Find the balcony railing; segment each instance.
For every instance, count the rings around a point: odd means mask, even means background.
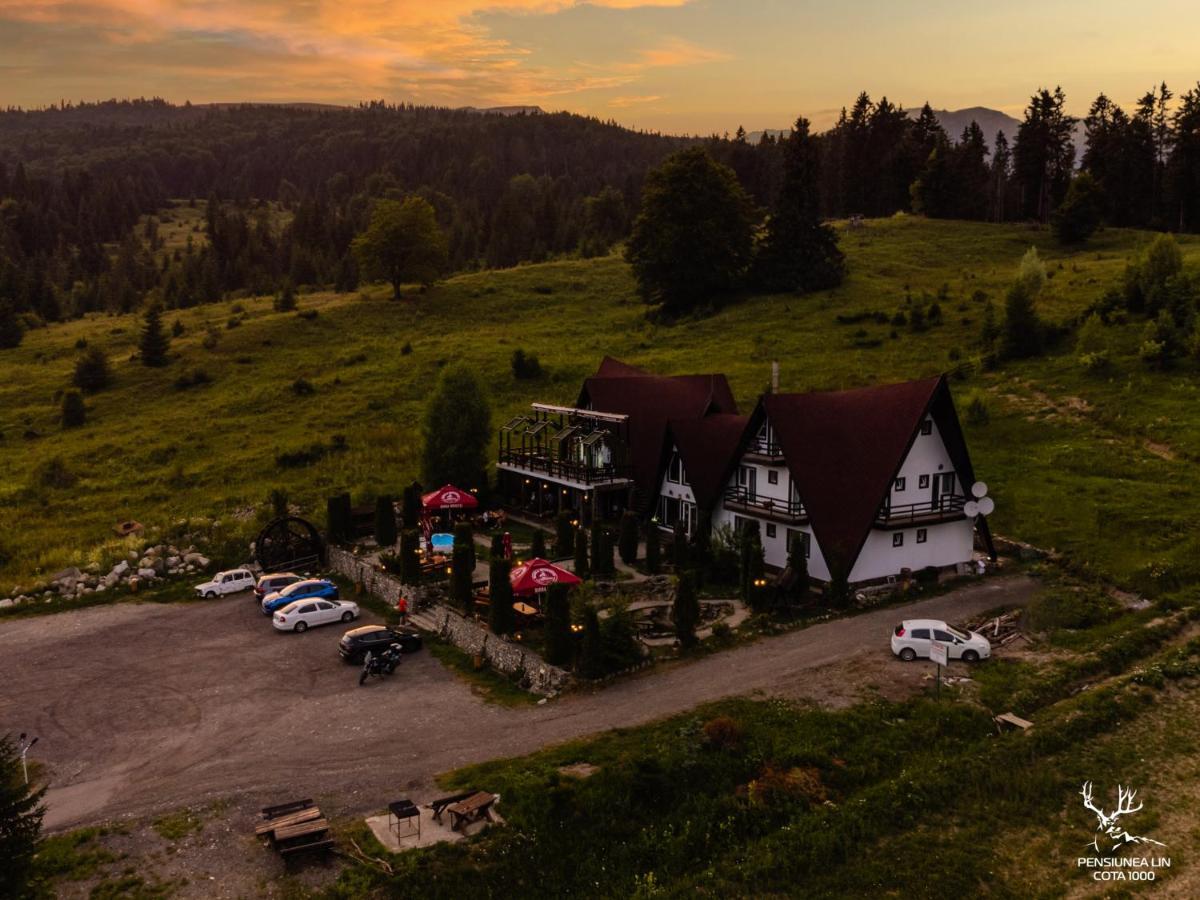
[[[540,474],[549,479],[586,484],[607,483],[630,479],[632,475],[631,467],[614,465],[594,466],[574,461],[564,460],[543,454],[501,449],[498,462],[502,465]]]
[[[773,440],[769,440],[759,436],[747,447],[746,454],[774,461],[781,460],[783,456],[781,446]]]
[[[878,525],[893,526],[924,522],[948,520],[962,517],[965,499],[961,494],[943,495],[936,500],[929,500],[911,504],[883,506],[878,512],[876,520]]]
[[[739,486],[728,487],[724,496],[724,506],[731,511],[740,511],[788,522],[800,522],[807,519],[807,514],[802,503],[796,499],[786,500],[759,495]]]

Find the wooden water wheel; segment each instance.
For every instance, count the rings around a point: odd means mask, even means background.
[[[264,572],[314,570],[323,565],[325,556],[325,544],[315,526],[306,520],[295,516],[285,516],[270,522],[259,534],[255,543],[255,557]]]

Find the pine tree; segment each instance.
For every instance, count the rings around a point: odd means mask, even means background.
[[[462,489],[485,486],[488,455],[492,445],[491,410],[484,384],[474,371],[463,365],[444,369],[427,404],[423,425],[423,476],[426,482],[433,485],[454,484]]]
[[[531,540],[530,553],[531,558],[546,558],[546,553],[545,532],[540,528],[536,528],[533,533]]]
[[[149,367],[161,367],[167,365],[170,340],[163,327],[161,319],[161,311],[157,304],[151,304],[147,309],[144,316],[142,332],[139,345],[142,364]]]
[[[1065,198],[1052,215],[1052,224],[1055,236],[1062,244],[1080,244],[1086,242],[1100,226],[1103,202],[1101,190],[1093,177],[1087,173],[1082,173],[1072,180]]]
[[[63,393],[61,408],[61,420],[64,428],[71,428],[83,426],[86,421],[86,409],[81,393],[76,390],[70,390]]]
[[[809,120],[799,118],[784,145],[784,162],[783,181],[778,198],[767,224],[766,236],[756,255],[754,267],[757,282],[767,290],[807,292],[831,288],[841,283],[845,272],[844,256],[837,246],[837,232],[820,220],[819,173],[819,153],[816,140],[809,132]]]
[[[513,596],[510,578],[511,562],[501,554],[492,556],[489,565],[489,628],[495,635],[504,635],[513,631],[514,621]]]
[[[589,575],[588,558],[588,535],[583,529],[579,529],[575,532],[574,549],[574,566],[575,574],[581,578],[587,578]]]
[[[29,891],[34,859],[39,844],[44,808],[41,802],[46,789],[29,787],[23,778],[21,761],[17,749],[9,736],[0,733],[0,897],[21,897],[35,895]]]
[[[420,520],[422,487],[415,481],[404,488],[402,500],[402,520],[405,528],[415,528]]]
[[[700,609],[695,586],[691,573],[685,572],[679,576],[672,611],[672,616],[677,638],[682,648],[687,649],[694,645],[697,641],[695,630],[700,618]]]
[[[659,574],[661,567],[661,533],[658,525],[652,522],[647,529],[646,536],[646,552],[645,567],[647,572],[652,575]]]
[[[793,576],[790,590],[792,598],[802,601],[808,597],[811,581],[808,565],[808,559],[805,552],[805,542],[801,539],[794,539],[789,550],[788,566]]]
[[[376,498],[375,521],[375,537],[377,545],[381,548],[390,548],[394,546],[397,540],[397,526],[393,498],[389,495],[384,495]]]
[[[545,638],[546,660],[549,664],[562,667],[570,664],[574,655],[574,648],[570,617],[570,609],[567,586],[562,584],[552,584],[547,591],[545,613]]]
[[[631,566],[636,563],[639,539],[639,532],[637,515],[631,510],[624,510],[620,522],[620,528],[618,542],[618,549],[620,557],[626,565]]]
[[[21,344],[24,334],[24,329],[15,311],[13,303],[5,298],[0,298],[0,349],[12,349],[17,347]]]
[[[1017,281],[1010,287],[1006,296],[1004,321],[1000,337],[1000,354],[1007,359],[1013,359],[1037,356],[1042,350],[1042,324],[1037,314],[1031,290],[1026,281]]]

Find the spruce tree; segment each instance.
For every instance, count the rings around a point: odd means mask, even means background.
[[[694,581],[691,573],[685,572],[679,576],[675,598],[672,609],[672,617],[678,641],[683,649],[688,649],[697,642],[695,630],[700,618],[700,609]]]
[[[422,486],[414,481],[404,489],[402,500],[402,520],[405,528],[416,528],[420,519]]]
[[[545,532],[540,528],[536,528],[533,533],[531,540],[530,553],[531,558],[546,558],[546,553]]]
[[[290,312],[295,310],[297,306],[295,289],[290,279],[284,282],[284,284],[279,293],[275,296],[273,305],[276,312]]]
[[[1000,337],[1000,353],[1004,358],[1013,359],[1037,356],[1042,350],[1042,324],[1037,314],[1031,289],[1025,281],[1017,281],[1009,288],[1005,303],[1005,316]]]
[[[376,542],[380,548],[389,548],[394,546],[397,540],[397,529],[393,498],[389,495],[384,495],[376,498],[375,521],[375,536]]]
[[[72,379],[73,384],[82,391],[86,393],[95,393],[109,386],[111,382],[111,372],[107,355],[100,347],[91,346],[77,359]]]
[[[742,598],[746,605],[757,612],[764,611],[767,601],[766,589],[756,583],[763,579],[765,569],[761,539],[757,530],[747,530],[742,536],[741,547],[741,560],[739,570]]]
[[[798,539],[793,541],[789,553],[788,564],[793,576],[790,592],[793,599],[803,602],[807,597],[810,589],[811,583],[807,557],[805,553],[805,545],[803,540]]]
[[[24,335],[24,329],[11,301],[5,298],[0,298],[0,349],[10,349],[18,347],[21,343]]]
[[[567,586],[562,584],[552,584],[548,589],[545,602],[545,642],[546,660],[549,664],[562,667],[570,664],[574,655],[574,647],[570,619],[570,609]]]
[[[485,485],[489,451],[492,446],[491,412],[485,385],[474,370],[461,365],[444,369],[427,404],[423,426],[423,476],[427,483],[434,485],[453,484],[464,490]]]
[[[639,539],[638,519],[636,513],[631,510],[625,510],[621,517],[618,544],[619,555],[626,565],[631,566],[636,564]]]
[[[645,567],[647,572],[652,575],[660,573],[661,568],[661,533],[657,523],[651,522],[646,533],[646,552]]]
[[[64,428],[82,427],[86,421],[86,409],[81,393],[76,390],[70,390],[63,393],[61,408],[61,420]]]
[[[489,566],[489,628],[495,635],[504,635],[510,633],[514,626],[513,594],[510,578],[511,562],[502,555],[492,555]]]
[[[767,224],[766,234],[756,256],[754,267],[757,282],[766,290],[808,292],[836,287],[843,280],[845,271],[844,255],[838,248],[838,236],[831,227],[821,222],[819,188],[819,150],[816,139],[810,134],[808,120],[801,116],[796,122],[790,135],[783,143],[783,179],[779,194]]]
[[[29,890],[34,858],[38,848],[44,810],[42,803],[45,788],[32,788],[25,784],[18,750],[9,736],[0,733],[0,897],[19,897],[37,895]]]
[[[588,555],[588,535],[583,529],[579,529],[575,532],[574,551],[574,564],[575,574],[581,578],[585,578],[589,577]]]
[[[170,339],[163,327],[161,317],[161,310],[157,304],[151,304],[145,312],[139,346],[142,364],[149,367],[161,367],[167,365]]]

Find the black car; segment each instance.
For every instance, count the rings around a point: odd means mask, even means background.
[[[422,639],[420,633],[410,628],[402,628],[390,629],[381,625],[368,625],[348,630],[339,641],[339,654],[347,662],[361,665],[368,650],[377,654],[394,642],[400,644],[403,653],[409,654],[422,648]]]

